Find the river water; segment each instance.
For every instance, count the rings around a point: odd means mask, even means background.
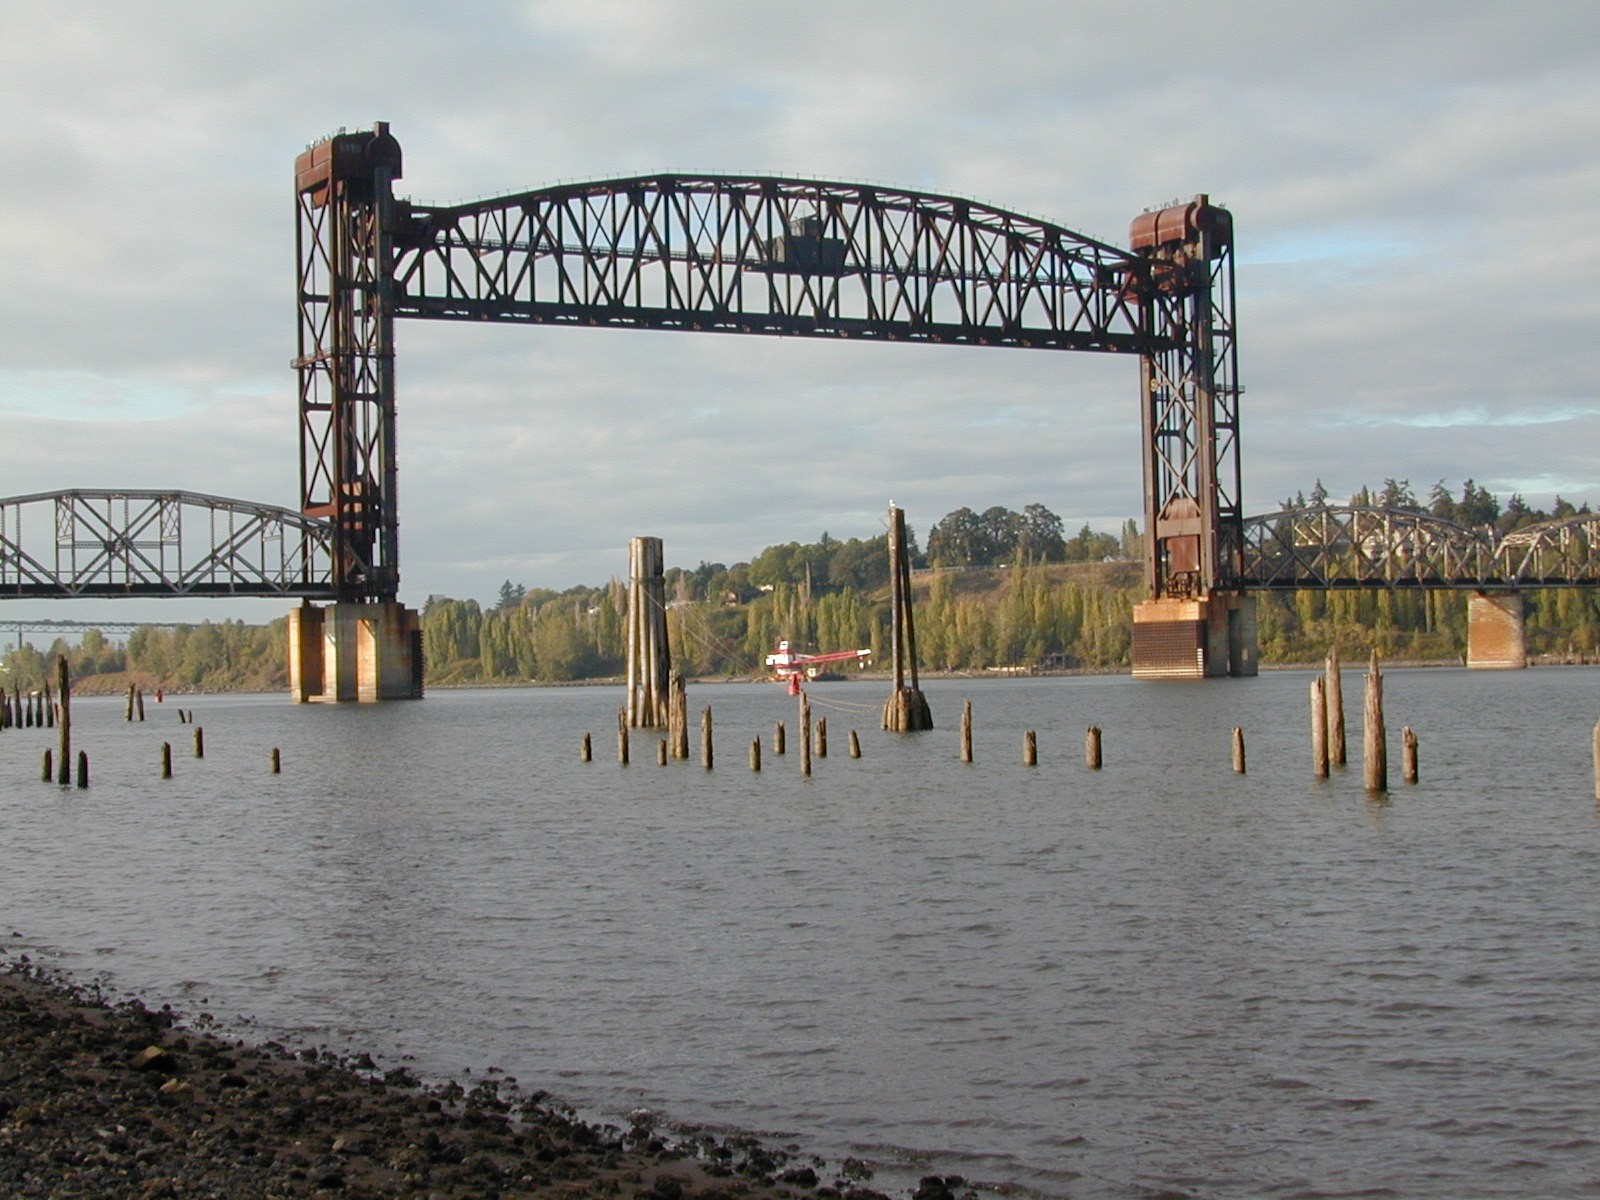
[[[648,1106],[674,1122],[753,1131],[841,1162],[849,1154],[874,1164],[889,1190],[926,1171],[1068,1197],[1568,1196],[1600,1190],[1600,835],[1589,760],[1600,670],[1396,670],[1386,674],[1393,790],[1374,802],[1360,783],[1360,676],[1345,672],[1352,766],[1321,783],[1310,776],[1304,671],[1201,684],[1154,684],[1117,677],[929,682],[936,731],[892,736],[876,728],[883,684],[813,684],[814,714],[828,718],[831,754],[802,779],[798,754],[772,755],[775,721],[797,740],[795,701],[773,684],[692,687],[691,712],[714,706],[718,763],[655,765],[654,740],[635,734],[631,767],[615,761],[616,688],[438,692],[419,704],[296,708],[280,697],[171,697],[130,726],[119,700],[75,700],[75,744],[90,751],[95,779],[86,792],[37,781],[48,729],[0,733],[0,919],[8,948],[257,1036],[361,1050],[438,1078],[494,1067],[602,1117]],[[1421,784],[1399,782],[1399,727],[1421,736]],[[957,730],[962,699],[974,703],[976,762],[959,762]],[[1104,727],[1105,769],[1084,768],[1087,725]],[[1231,772],[1228,730],[1246,729],[1250,773]],[[198,761],[178,707],[193,708],[207,751]],[[1039,766],[1021,765],[1023,730],[1038,731]],[[175,778],[159,779],[160,741],[174,744]],[[756,735],[766,751],[759,776],[746,763]],[[579,762],[583,733],[594,733],[594,762]],[[860,730],[862,758],[846,756],[849,729]]]

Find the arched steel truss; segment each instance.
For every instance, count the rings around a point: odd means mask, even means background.
[[[1148,267],[1138,256],[1052,224],[964,199],[861,185],[783,178],[700,175],[653,175],[560,186],[452,207],[395,204],[395,312],[401,316],[556,323],[1144,353],[1152,344],[1136,298]]]
[[[1600,585],[1600,515],[1586,514],[1545,522],[1500,535],[1491,527],[1470,528],[1412,510],[1371,507],[1306,507],[1246,518],[1243,590],[1273,590],[1367,588],[1423,588],[1485,590],[1530,587],[1583,587]]]
[[[1154,594],[1195,594],[1227,583],[1238,575],[1241,546],[1231,217],[1204,198],[1137,218],[1125,250],[1051,223],[962,198],[867,185],[776,177],[667,174],[568,184],[458,205],[415,204],[392,196],[403,162],[398,142],[381,123],[370,132],[339,134],[311,147],[296,161],[302,510],[334,522],[336,584],[347,599],[392,599],[399,580],[394,429],[394,319],[411,318],[722,332],[1124,353],[1141,358],[1150,582]]]
[[[146,490],[70,490],[0,498],[0,597],[31,597],[272,596],[333,599],[331,525],[285,508],[186,492]]]

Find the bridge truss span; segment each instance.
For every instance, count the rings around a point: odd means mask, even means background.
[[[1587,587],[1600,585],[1600,514],[1582,514],[1529,526],[1501,535],[1491,527],[1466,527],[1415,510],[1357,506],[1319,506],[1288,509],[1249,518],[1244,522],[1245,546],[1242,590],[1382,588],[1426,588],[1489,591],[1537,587]]]
[[[1150,349],[1137,298],[1148,265],[1137,255],[1049,223],[961,198],[847,183],[707,174],[663,174],[557,186],[469,204],[429,206],[395,202],[395,314],[413,316],[1131,352]]]
[[[1152,596],[1189,598],[1230,587],[1240,571],[1238,385],[1231,215],[1204,196],[1136,217],[1126,250],[1037,218],[960,197],[870,185],[786,177],[670,173],[566,184],[464,203],[437,206],[394,197],[404,158],[386,123],[367,131],[339,133],[308,148],[296,161],[302,512],[331,521],[335,531],[335,584],[344,600],[392,602],[399,585],[398,497],[395,464],[394,321],[418,319],[696,331],[1117,353],[1139,359],[1147,528],[1147,576]]]
[[[0,498],[0,596],[15,598],[235,596],[331,598],[333,537],[330,524],[281,507],[188,492],[132,490],[70,490]]]

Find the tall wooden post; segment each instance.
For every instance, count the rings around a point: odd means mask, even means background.
[[[1596,802],[1600,805],[1600,722],[1597,722],[1592,733],[1592,748],[1594,783]]]
[[[801,771],[803,776],[809,777],[812,772],[811,741],[811,719],[809,697],[802,691],[799,702]]]
[[[626,655],[628,698],[626,708],[628,724],[633,727],[665,727],[669,725],[669,696],[670,658],[666,622],[663,543],[659,537],[635,537],[629,543],[629,580]]]
[[[1347,763],[1346,725],[1342,699],[1342,684],[1340,663],[1336,647],[1330,647],[1325,664],[1327,709],[1329,725],[1328,734],[1329,758],[1331,765],[1343,766]]]
[[[688,759],[688,717],[686,684],[681,672],[672,672],[670,676],[668,739],[671,755],[676,760],[683,761]]]
[[[918,686],[916,649],[909,559],[904,511],[891,503],[889,510],[889,548],[891,587],[891,643],[894,691],[884,708],[883,727],[891,732],[933,729],[930,709]]]
[[[59,736],[58,785],[67,786],[71,781],[71,728],[69,663],[63,654],[57,660],[57,691],[59,695],[59,713],[58,728]]]
[[[1370,793],[1387,792],[1387,748],[1382,693],[1382,682],[1377,653],[1373,651],[1365,687],[1363,766],[1365,788]]]
[[[1318,779],[1327,778],[1329,771],[1327,736],[1326,679],[1320,676],[1313,679],[1310,686],[1311,732],[1314,775]]]
[[[1595,776],[1595,803],[1600,806],[1600,722],[1595,722],[1594,740]]]

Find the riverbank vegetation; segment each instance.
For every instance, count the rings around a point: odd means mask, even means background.
[[[928,671],[974,672],[990,669],[1118,669],[1129,664],[1132,607],[1143,597],[1140,534],[1131,520],[1113,534],[1084,527],[1068,538],[1058,516],[1032,503],[1021,511],[957,509],[932,525],[924,552],[912,537],[919,664]],[[754,675],[781,637],[805,651],[869,648],[879,662],[887,658],[889,609],[886,536],[842,541],[823,533],[815,542],[771,545],[749,561],[666,571],[667,620],[674,661],[695,677]],[[431,684],[562,682],[615,676],[623,671],[627,585],[614,580],[559,592],[506,581],[492,603],[433,595],[422,612],[428,678]],[[148,690],[280,690],[286,687],[286,619],[260,627],[229,621],[174,628],[142,627],[118,645],[91,630],[74,649],[59,641],[46,652],[25,644],[4,657],[4,681],[24,690],[44,683],[56,653],[67,651],[82,690],[116,692],[135,682]],[[1261,660],[1267,664],[1317,661],[1331,644],[1354,656],[1375,648],[1388,659],[1459,662],[1466,649],[1466,598],[1460,591],[1271,593],[1257,597]],[[1468,479],[1458,497],[1441,481],[1422,504],[1405,481],[1387,480],[1382,488],[1361,488],[1349,502],[1406,508],[1470,525],[1493,525],[1503,533],[1541,520],[1589,511],[1558,499],[1552,513],[1532,509],[1515,495],[1506,504]],[[1526,592],[1527,643],[1530,655],[1591,658],[1600,653],[1600,598],[1594,589],[1547,589]],[[1312,491],[1283,501],[1283,508],[1329,503],[1320,481]]]

